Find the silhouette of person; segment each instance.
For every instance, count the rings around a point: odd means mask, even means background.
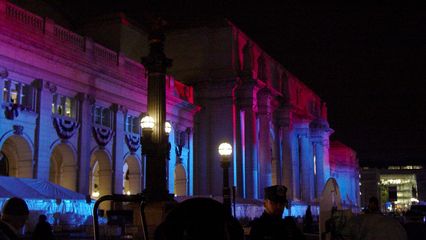
[[[32,235],[32,239],[35,240],[50,240],[54,239],[54,238],[51,226],[49,222],[47,222],[47,218],[46,215],[43,214],[39,216],[39,220]]]
[[[313,218],[311,210],[311,206],[309,204],[308,206],[305,213],[304,220],[304,232],[308,232],[309,233],[313,232]]]
[[[223,204],[215,200],[208,198],[192,198],[179,203],[167,216],[164,222],[159,225],[156,230],[154,236],[154,240],[188,240],[192,239],[215,240],[244,240],[244,235],[243,230],[239,222],[226,212]]]
[[[404,229],[406,230],[407,234],[407,239],[410,240],[422,239],[426,239],[426,226],[423,222],[423,216],[414,212],[410,211],[409,211],[405,214],[406,222],[404,225]]]
[[[369,204],[366,213],[355,217],[351,218],[345,227],[342,233],[343,236],[349,239],[353,239],[372,240],[382,239],[387,240],[406,240],[407,236],[406,232],[401,224],[396,220],[390,217],[381,214],[379,206],[378,199],[374,197],[370,197]]]
[[[264,206],[264,211],[262,215],[254,220],[251,224],[250,236],[250,240],[262,240],[267,239],[271,240],[288,239],[304,239],[303,235],[296,225],[294,219],[290,218],[286,219],[287,220],[282,219],[284,209],[287,204],[286,194],[287,188],[281,185],[274,185],[276,186],[271,186],[264,189],[265,193]]]
[[[0,223],[0,240],[14,240],[18,239],[18,233],[20,229],[24,226],[28,218],[29,212],[28,206],[24,200],[16,197],[12,197],[6,201],[3,207],[2,212]]]

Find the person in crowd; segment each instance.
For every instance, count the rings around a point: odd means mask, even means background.
[[[29,211],[28,207],[26,203],[22,198],[12,197],[5,202],[2,210],[0,224],[0,240],[15,240],[19,238],[18,234],[25,224],[27,220],[29,215]]]
[[[311,206],[309,204],[306,210],[304,218],[303,217],[304,232],[311,233],[313,232],[313,218],[311,210]]]
[[[374,197],[370,197],[369,204],[366,213],[355,217],[351,218],[345,227],[342,233],[344,239],[359,240],[375,240],[379,239],[390,240],[406,240],[407,236],[406,232],[401,224],[396,220],[390,217],[381,214],[378,199]]]
[[[53,240],[54,238],[53,231],[52,233],[52,228],[50,224],[47,220],[47,219],[46,215],[42,214],[39,216],[39,220],[36,226],[32,235],[32,239],[35,240]]]
[[[180,203],[173,209],[168,214],[164,222],[161,223],[157,228],[154,234],[154,240],[188,240],[192,239],[215,240],[244,240],[244,233],[242,227],[236,219],[232,217],[231,213],[226,212],[223,204],[213,199],[207,198],[191,198]]]
[[[411,211],[407,211],[405,215],[405,220],[404,229],[406,230],[407,234],[407,239],[410,240],[422,239],[426,239],[426,224],[423,223],[423,216],[417,213]]]
[[[286,196],[287,187],[280,185],[274,185],[264,189],[264,211],[262,215],[258,218],[253,221],[251,225],[250,236],[250,240],[263,240],[270,239],[268,240],[289,239],[304,239],[302,232],[298,229],[294,219],[288,219],[284,220],[282,217],[284,209],[288,202]]]

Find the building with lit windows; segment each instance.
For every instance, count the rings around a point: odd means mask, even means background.
[[[383,211],[405,211],[409,209],[412,204],[426,204],[426,169],[421,165],[408,165],[404,166],[371,167],[363,167],[361,170],[361,207],[367,207],[369,198],[373,196],[379,199]]]
[[[148,53],[146,32],[132,24],[123,14],[106,16],[87,23],[78,30],[91,38],[81,36],[58,25],[52,19],[43,18],[16,7],[4,0],[0,0],[1,33],[0,50],[1,82],[3,90],[2,103],[5,114],[1,116],[1,140],[3,173],[19,177],[42,178],[93,197],[114,193],[140,192],[143,187],[144,163],[139,145],[140,134],[139,121],[146,109],[146,79],[144,67],[137,62]],[[239,201],[263,198],[263,188],[275,184],[282,184],[288,187],[287,195],[294,207],[317,204],[324,185],[328,178],[334,176],[345,191],[345,196],[355,207],[359,206],[357,185],[358,173],[357,161],[353,161],[341,170],[338,163],[342,157],[331,159],[329,138],[333,131],[328,124],[326,103],[306,85],[264,51],[234,24],[226,20],[215,20],[213,24],[176,29],[166,32],[165,53],[174,60],[167,82],[167,116],[174,129],[169,138],[172,145],[168,167],[169,191],[179,196],[205,195],[222,196],[222,176],[217,149],[220,142],[228,141],[234,146],[230,177]],[[292,213],[304,214],[302,207]],[[26,147],[18,151],[17,145]]]
[[[0,4],[0,84],[1,90],[0,105],[2,110],[0,116],[0,175],[24,178],[34,178],[47,180],[74,191],[97,198],[102,195],[114,193],[140,193],[143,189],[144,160],[141,156],[139,121],[146,111],[146,98],[147,84],[144,66],[89,39],[68,30],[56,24],[52,20],[38,16],[2,0]],[[193,104],[193,89],[175,80],[172,76],[167,76],[167,119],[171,124],[173,129],[169,136],[172,152],[168,165],[169,190],[178,195],[192,195],[193,149],[193,118],[199,107]]]

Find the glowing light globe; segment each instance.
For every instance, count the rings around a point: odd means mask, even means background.
[[[155,124],[154,119],[151,117],[147,115],[148,116],[143,117],[141,120],[141,128],[144,129],[153,129]]]
[[[225,143],[221,143],[218,148],[219,155],[223,157],[229,157],[232,153],[232,147],[229,143],[223,142]]]
[[[165,124],[165,130],[166,134],[170,134],[170,133],[172,129],[172,127],[170,123],[166,121]]]

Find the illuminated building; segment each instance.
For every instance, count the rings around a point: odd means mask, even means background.
[[[174,129],[170,137],[171,147],[168,174],[169,191],[179,196],[192,195],[207,195],[220,196],[222,192],[222,175],[217,148],[222,141],[232,142],[234,151],[230,169],[231,183],[235,186],[238,199],[262,199],[264,187],[274,184],[282,184],[288,187],[288,196],[294,205],[316,204],[327,179],[335,175],[354,206],[358,206],[356,196],[356,177],[345,174],[352,169],[358,175],[356,162],[343,166],[349,169],[340,170],[338,161],[331,165],[329,137],[333,132],[328,123],[326,103],[312,90],[271,57],[235,25],[228,21],[222,20],[211,25],[167,31],[165,53],[174,60],[171,74],[183,83],[174,80],[173,76],[168,76],[167,112]],[[120,14],[103,17],[81,26],[80,31],[95,39],[85,38],[57,25],[54,21],[11,7],[12,11],[5,10],[12,5],[0,0],[2,8],[0,26],[6,30],[0,36],[9,41],[1,41],[0,56],[10,61],[1,60],[0,64],[8,74],[1,82],[20,81],[22,92],[34,86],[35,97],[41,101],[37,111],[27,116],[25,111],[18,109],[19,115],[11,119],[1,118],[1,134],[10,134],[1,140],[0,146],[10,148],[4,154],[13,156],[13,145],[28,145],[27,150],[20,153],[17,163],[10,171],[14,176],[45,178],[74,190],[96,197],[108,193],[139,192],[143,185],[143,161],[140,157],[139,140],[139,118],[146,110],[146,81],[143,66],[137,62],[148,52],[145,33]],[[13,97],[11,87],[6,87],[4,102],[11,106],[7,116],[13,116],[14,110],[8,99]],[[24,135],[13,134],[22,128]],[[27,106],[36,107],[35,102]]]
[[[0,120],[0,174],[15,177],[44,179],[94,198],[110,193],[138,193],[142,191],[144,182],[144,161],[141,157],[140,138],[140,119],[146,111],[146,100],[147,84],[144,66],[89,39],[63,28],[50,19],[41,17],[1,0],[0,6],[0,86],[2,90],[0,100],[1,109]],[[168,177],[171,183],[169,189],[178,195],[191,195],[189,181],[193,169],[192,140],[193,117],[198,108],[193,102],[193,89],[175,80],[172,76],[167,76],[167,120],[171,122],[173,130],[169,137],[172,151],[178,150],[179,154],[171,154],[168,163]]]
[[[363,167],[361,171],[361,202],[363,207],[368,206],[368,199],[373,196],[377,197],[380,201],[382,210],[387,211],[406,211],[412,204],[425,203],[426,201],[426,171],[422,165],[407,165],[405,166],[370,167]]]
[[[336,179],[339,186],[342,200],[342,204],[346,207],[352,207],[359,208],[360,204],[360,194],[359,196],[360,188],[359,169],[358,160],[356,156],[356,152],[352,149],[342,143],[338,141],[332,141],[330,145],[330,156],[331,176]]]

